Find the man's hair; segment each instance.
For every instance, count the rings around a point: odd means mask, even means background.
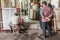
[[[49,7],[53,9],[52,5],[51,4],[50,2],[48,5],[48,7]]]
[[[13,14],[17,16],[18,16],[18,13]]]
[[[45,1],[43,1],[42,4],[47,5],[47,2]]]

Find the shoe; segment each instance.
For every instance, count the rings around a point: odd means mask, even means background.
[[[43,36],[43,40],[46,40],[45,36],[44,38]]]
[[[48,37],[51,38],[51,36]]]

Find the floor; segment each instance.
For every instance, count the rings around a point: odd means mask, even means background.
[[[42,40],[44,39],[40,38],[41,33],[39,32],[37,31],[39,30],[28,30],[28,33],[20,33],[19,35],[15,34],[17,35],[14,35],[11,33],[10,32],[6,33],[4,32],[0,33],[0,40]],[[57,33],[50,38],[46,39],[47,40],[60,40],[60,33],[59,32]]]
[[[7,32],[0,32],[0,40],[42,40],[44,39],[39,36],[42,34],[42,31],[40,27],[38,21],[37,23],[33,24],[35,23],[30,24],[30,29],[27,30],[27,33],[24,32],[19,34],[20,35],[15,34],[17,35],[14,35],[10,32],[5,33]],[[58,33],[54,33],[54,35],[50,38],[45,39],[47,40],[60,40],[60,31],[56,32]]]

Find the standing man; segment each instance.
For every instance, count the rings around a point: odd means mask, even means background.
[[[41,29],[42,29],[42,20],[41,22],[42,18],[42,13],[43,5],[39,5],[41,6],[38,8],[38,11],[39,21]]]
[[[43,7],[42,12],[42,21],[41,19],[42,23],[42,27],[44,36],[45,39],[46,37],[46,29],[47,29],[49,37],[51,37],[51,32],[49,24],[51,15],[51,7],[50,9],[47,5],[47,2],[45,1],[42,2]]]

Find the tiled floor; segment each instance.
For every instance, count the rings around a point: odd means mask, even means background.
[[[1,33],[0,34],[0,40],[43,40],[43,39],[39,37],[40,33],[38,30],[28,30],[28,33],[20,33],[19,35],[15,34],[17,35],[13,35],[12,33],[3,33],[5,32]],[[46,39],[47,40],[60,40],[60,33],[56,33],[55,35],[50,38]]]
[[[44,39],[40,38],[41,33],[42,35],[42,30],[40,29],[39,24],[33,24],[29,25],[32,26],[30,28],[32,29],[27,30],[27,33],[20,33],[19,35],[15,34],[17,35],[14,35],[10,32],[7,33],[3,32],[0,33],[0,40],[42,40]],[[57,33],[53,36],[51,38],[45,39],[48,40],[60,40],[60,32]]]
[[[0,33],[0,40],[39,40],[41,39],[37,37],[40,35],[38,30],[28,30],[28,33],[20,33],[19,35],[15,34],[17,35],[13,35],[12,33]]]

